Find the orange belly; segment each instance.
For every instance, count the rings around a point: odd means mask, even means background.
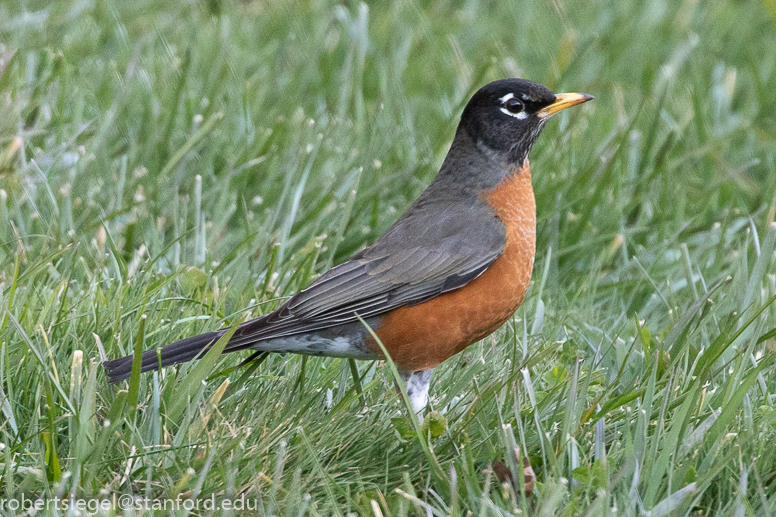
[[[385,315],[375,332],[401,370],[415,371],[430,369],[477,341],[492,333],[514,314],[522,301],[529,285],[534,262],[535,246],[536,211],[529,166],[527,162],[520,170],[516,170],[492,191],[486,193],[483,198],[506,226],[506,245],[503,254],[491,264],[484,273],[464,287],[451,291],[419,305],[399,308]],[[371,341],[369,347],[379,354],[379,347]]]

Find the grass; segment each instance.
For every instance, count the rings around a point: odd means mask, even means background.
[[[88,498],[131,493],[157,499],[247,496],[268,515],[701,515],[776,515],[776,320],[774,255],[776,199],[776,8],[771,0],[570,2],[406,1],[340,5],[314,0],[292,2],[27,1],[0,2],[0,493],[5,501],[22,496]],[[271,355],[259,366],[208,379],[244,358],[230,357],[145,375],[117,389],[107,385],[99,364],[101,346],[111,358],[261,315],[381,234],[428,184],[444,157],[462,107],[476,87],[508,75],[535,79],[555,90],[593,93],[597,100],[551,121],[531,154],[539,215],[538,250],[533,284],[522,307],[501,330],[435,370],[430,403],[448,422],[420,438],[413,432],[385,364],[360,363],[362,397],[357,393],[347,360]],[[516,444],[530,456],[539,483],[532,499],[497,481],[487,467],[498,460],[513,463]]]

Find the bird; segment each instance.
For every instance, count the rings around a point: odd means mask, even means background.
[[[239,325],[223,349],[223,353],[246,350],[371,360],[385,359],[384,349],[395,364],[414,412],[420,415],[427,405],[432,372],[439,364],[497,330],[517,311],[529,287],[536,250],[536,207],[528,155],[549,118],[561,111],[594,99],[590,94],[554,93],[540,84],[521,78],[494,80],[479,89],[464,107],[452,143],[437,175],[408,209],[374,243],[323,274],[275,310]],[[148,371],[201,358],[229,328],[221,328],[142,353],[141,371]],[[116,383],[131,376],[133,356],[103,362],[109,383]]]

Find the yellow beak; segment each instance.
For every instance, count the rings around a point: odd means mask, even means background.
[[[541,118],[547,118],[560,111],[583,103],[593,99],[592,95],[576,93],[560,93],[555,95],[555,102],[538,111],[537,116]]]

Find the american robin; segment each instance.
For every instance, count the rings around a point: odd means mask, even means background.
[[[432,369],[440,363],[498,329],[517,310],[529,286],[535,255],[536,208],[528,159],[528,154],[550,115],[592,99],[591,95],[572,93],[554,94],[540,84],[521,79],[504,79],[485,85],[472,97],[464,110],[452,144],[437,176],[409,209],[372,245],[328,271],[273,312],[239,325],[223,352],[247,350],[379,360],[384,354],[358,316],[372,328],[397,366],[406,385],[414,411],[419,412],[426,406]],[[155,349],[142,354],[142,371],[189,361],[205,353],[227,328],[180,340],[161,349],[160,359]],[[103,363],[111,383],[130,377],[133,359],[132,355]]]

